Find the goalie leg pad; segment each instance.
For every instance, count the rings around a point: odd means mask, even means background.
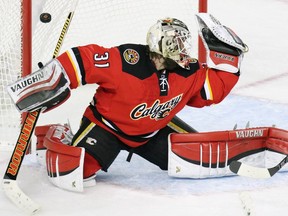
[[[65,130],[67,130],[67,127],[60,125],[52,125],[49,129],[44,139],[44,145],[47,149],[46,156],[46,163],[49,180],[55,185],[60,188],[72,191],[81,192],[83,191],[83,187],[89,186],[93,186],[96,184],[95,177],[95,172],[101,168],[97,161],[92,157],[89,154],[85,153],[85,149],[80,147],[75,147],[63,144],[62,140],[65,135]]]
[[[276,128],[270,128],[269,135],[266,142],[267,150],[265,157],[266,158],[265,163],[265,167],[272,167],[279,163],[287,154],[288,156],[288,131],[282,129]],[[286,164],[279,172],[288,171],[288,164]]]
[[[48,177],[51,183],[55,185],[60,188],[72,191],[79,192],[83,192],[83,169],[85,149],[81,148],[64,145],[61,141],[57,140],[57,132],[56,127],[51,126],[47,134],[44,139],[44,145],[47,149],[46,154],[46,162]]]
[[[227,131],[223,131],[202,133],[180,134],[170,134],[169,139],[168,168],[168,174],[174,177],[197,178],[205,178],[227,176],[236,174],[231,172],[228,166],[234,160],[240,160],[243,162],[256,166],[262,166],[265,164],[266,156],[265,150],[267,149],[266,142],[269,135],[270,128],[256,128],[254,129],[250,129]]]
[[[266,127],[259,127],[240,130],[224,131],[201,133],[170,134],[169,138],[168,167],[168,174],[174,177],[197,178],[204,178],[234,175],[228,167],[231,161],[238,160],[252,166],[263,167],[269,167],[274,166],[288,154],[288,131],[276,128]],[[288,166],[286,165],[280,171],[288,171]]]
[[[172,134],[169,136],[168,163],[168,175],[171,176],[181,178],[194,178],[196,179],[214,177],[219,177],[232,174],[227,165],[228,161],[228,146],[225,142],[221,142],[217,143],[196,141],[193,134]]]

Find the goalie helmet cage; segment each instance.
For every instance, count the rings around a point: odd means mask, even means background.
[[[14,106],[5,89],[7,85],[17,80],[18,77],[24,76],[38,69],[38,62],[46,62],[50,60],[66,17],[75,0],[3,0],[0,6],[0,81],[1,85],[0,94],[1,105],[0,106],[0,149],[11,149],[15,143],[20,130],[21,120],[21,116]],[[147,31],[159,18],[170,17],[174,17],[181,20],[186,23],[192,34],[194,49],[192,55],[204,63],[205,59],[205,50],[198,36],[198,28],[196,23],[194,14],[200,12],[207,12],[207,0],[163,0],[156,1],[152,0],[79,0],[75,12],[74,17],[59,54],[74,46],[84,45],[94,43],[107,47],[116,46],[123,43],[132,43],[145,44]],[[48,19],[40,19],[40,14],[48,16]]]

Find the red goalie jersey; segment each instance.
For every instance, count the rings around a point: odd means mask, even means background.
[[[197,107],[207,106],[218,103],[224,99],[238,81],[239,76],[239,72],[235,74],[208,68],[203,66],[196,59],[191,59],[189,71],[179,67],[172,71],[167,70],[157,71],[149,57],[148,49],[145,45],[125,44],[117,47],[110,48],[106,48],[96,45],[91,45],[73,48],[69,50],[57,58],[65,69],[71,82],[70,87],[73,89],[86,84],[93,83],[97,83],[99,86],[94,96],[93,101],[86,110],[84,115],[91,121],[107,129],[115,134],[126,136],[147,136],[147,137],[167,125],[176,114],[186,105]],[[133,143],[126,143],[134,147],[141,144]]]

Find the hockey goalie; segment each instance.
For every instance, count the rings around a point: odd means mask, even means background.
[[[91,83],[99,85],[89,105],[85,111],[78,131],[73,135],[68,125],[45,125],[36,127],[37,149],[44,151],[49,180],[58,187],[75,191],[82,191],[84,186],[94,185],[96,172],[100,170],[107,171],[121,150],[129,151],[128,162],[135,153],[163,170],[168,170],[169,176],[191,178],[204,178],[225,176],[234,174],[229,170],[229,163],[234,160],[246,161],[254,165],[265,166],[265,150],[281,155],[288,154],[287,132],[276,128],[263,128],[203,133],[197,132],[182,121],[173,121],[177,113],[187,105],[198,108],[219,103],[225,98],[236,84],[241,74],[240,69],[244,54],[249,49],[235,32],[223,25],[211,14],[201,13],[196,15],[199,26],[199,33],[205,46],[207,55],[206,64],[201,63],[190,55],[192,48],[191,35],[186,24],[175,18],[159,19],[148,31],[145,45],[128,43],[110,48],[106,48],[96,44],[74,47],[47,63],[39,70],[8,86],[8,91],[20,112],[39,110],[46,112],[58,106],[68,98],[71,90]]]

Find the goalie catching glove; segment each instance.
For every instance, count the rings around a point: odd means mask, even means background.
[[[61,64],[57,60],[53,59],[53,60],[49,62],[43,67],[39,70],[29,75],[24,77],[13,83],[7,86],[7,90],[17,108],[21,112],[31,112],[40,109],[44,112],[52,109],[59,105],[69,98],[70,94],[70,82],[68,77],[64,69]]]
[[[243,53],[248,52],[248,46],[229,28],[223,25],[214,17],[210,14],[204,13],[200,13],[196,15],[199,27],[199,35],[202,40],[206,50],[206,62],[208,67],[233,73],[238,73],[243,57]]]

